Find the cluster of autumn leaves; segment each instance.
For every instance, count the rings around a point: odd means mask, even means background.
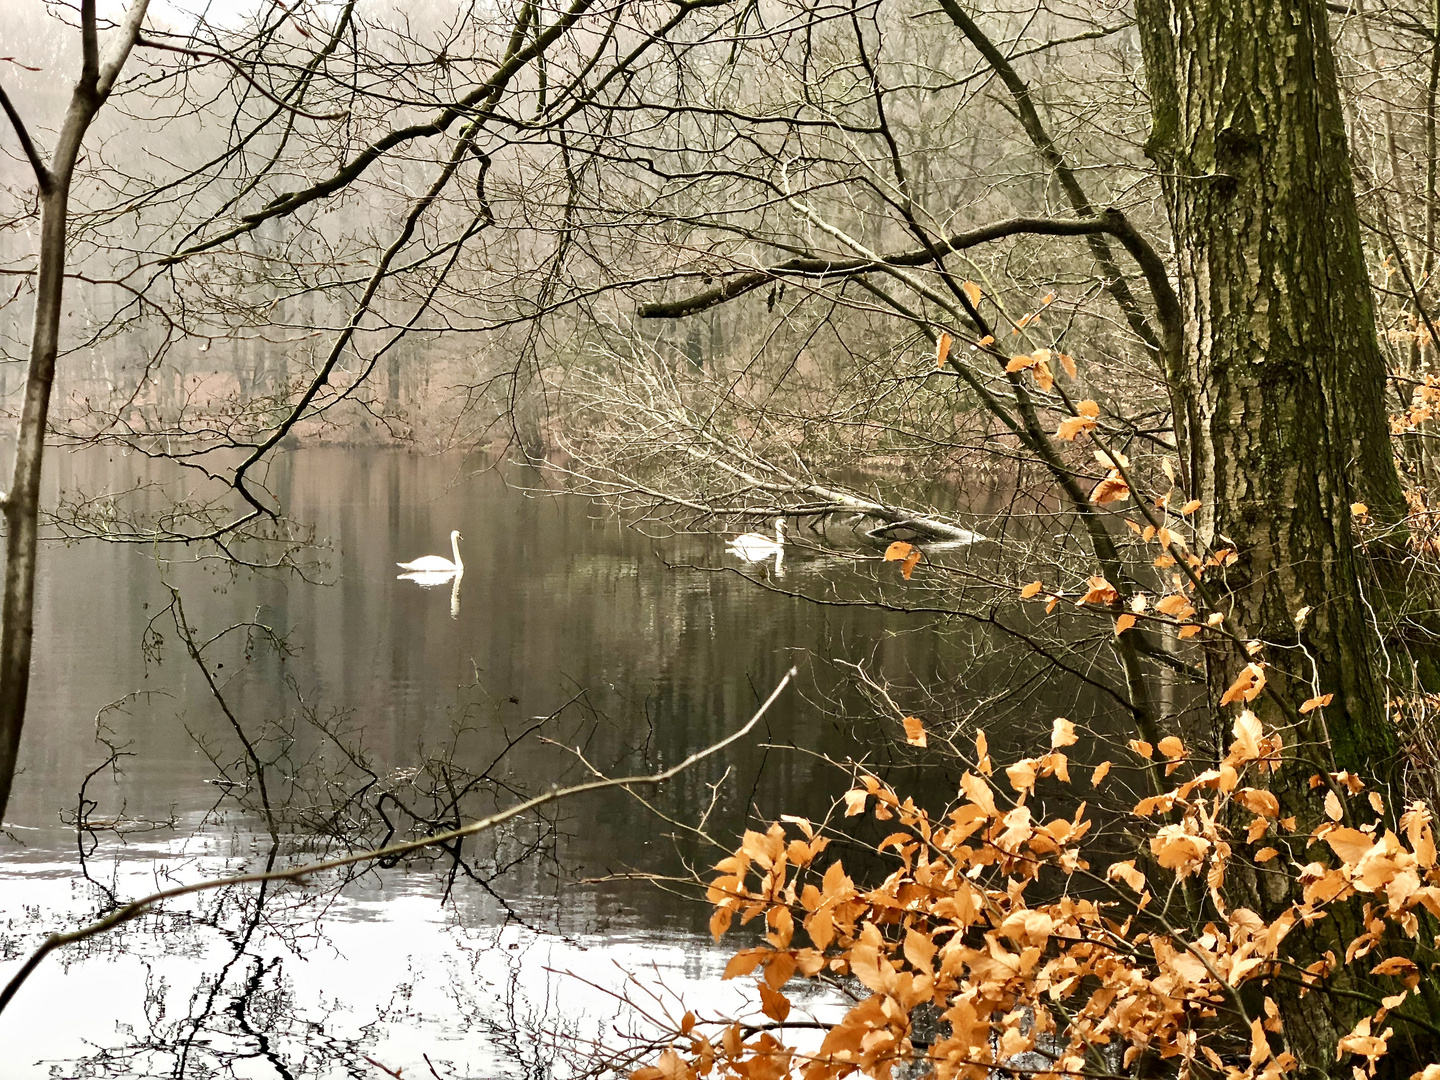
[[[1074,784],[1067,751],[1079,737],[1066,719],[1054,722],[1049,752],[1009,764],[1000,783],[982,733],[953,805],[937,817],[866,772],[842,800],[845,818],[866,814],[892,830],[873,849],[894,867],[878,884],[858,883],[829,852],[831,829],[794,816],[745,835],[738,849],[717,864],[708,892],[716,940],[736,923],[762,922],[764,941],[734,954],[726,978],[753,977],[763,1022],[685,1017],[658,1061],[631,1074],[632,1080],[689,1080],[696,1077],[827,1080],[857,1075],[890,1080],[901,1065],[940,1079],[988,1080],[998,1070],[1041,1080],[1125,1072],[1147,1054],[1172,1076],[1272,1080],[1300,1072],[1272,993],[1281,980],[1320,993],[1343,967],[1375,989],[1374,1005],[1338,1043],[1358,1078],[1373,1076],[1399,1025],[1425,1020],[1420,972],[1438,957],[1420,930],[1421,910],[1440,918],[1440,873],[1430,812],[1417,802],[1398,815],[1398,832],[1385,828],[1382,798],[1350,774],[1315,775],[1311,786],[1325,789],[1320,824],[1302,831],[1267,787],[1284,746],[1244,705],[1260,679],[1233,687],[1240,708],[1224,760],[1201,769],[1179,738],[1131,742],[1133,776],[1152,778],[1154,790],[1129,810],[1130,832],[1142,835],[1144,855],[1092,868],[1083,844],[1093,826],[1083,801],[1071,815],[1046,816],[1035,795],[1038,780]],[[1281,871],[1297,882],[1296,900],[1275,919],[1227,902],[1226,876],[1242,861],[1250,874]],[[795,1024],[787,988],[796,977],[848,986],[852,1003],[818,1040],[803,1041],[814,1022]],[[1361,905],[1360,932],[1346,950],[1303,962],[1286,947],[1295,929],[1325,920],[1337,904]],[[1109,761],[1087,770],[1090,789],[1116,783]],[[908,717],[907,739],[923,744],[924,724]],[[1440,1080],[1440,1064],[1416,1076]]]

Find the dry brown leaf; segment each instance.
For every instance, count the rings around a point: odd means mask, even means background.
[[[937,340],[936,357],[936,367],[944,367],[947,362],[953,342],[952,336],[947,332],[942,332]]]
[[[1161,739],[1155,748],[1169,760],[1175,760],[1184,757],[1186,752],[1182,742],[1177,736],[1168,736]]]
[[[1251,702],[1262,692],[1266,681],[1263,669],[1259,664],[1249,663],[1239,674],[1222,696],[1219,703],[1223,706],[1238,701]]]
[[[1327,791],[1324,801],[1325,815],[1333,821],[1340,821],[1343,817],[1343,807],[1334,789]],[[1331,838],[1327,835],[1327,840]]]
[[[1243,710],[1237,717],[1231,729],[1236,739],[1229,750],[1241,763],[1257,759],[1261,755],[1260,743],[1262,729],[1258,718],[1248,710]]]
[[[1052,731],[1050,744],[1052,749],[1057,749],[1062,747],[1074,745],[1078,740],[1073,723],[1066,718],[1060,717],[1055,719],[1052,725]]]
[[[1020,591],[1020,599],[1029,599],[1039,594],[1044,585],[1040,580],[1036,580],[1023,587]]]
[[[912,716],[907,716],[902,719],[908,744],[924,748],[927,744],[927,737],[923,723],[919,718]]]

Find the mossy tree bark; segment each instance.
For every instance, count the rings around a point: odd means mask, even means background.
[[[1202,532],[1218,547],[1235,546],[1239,556],[1220,589],[1243,633],[1263,641],[1273,695],[1253,704],[1267,724],[1287,729],[1287,744],[1314,746],[1273,779],[1285,812],[1314,825],[1319,797],[1305,781],[1323,765],[1373,776],[1386,774],[1399,751],[1397,731],[1388,714],[1383,634],[1374,618],[1396,559],[1379,572],[1359,550],[1351,503],[1366,503],[1378,527],[1399,526],[1406,512],[1385,410],[1386,373],[1362,244],[1333,51],[1322,0],[1138,0],[1138,14],[1153,110],[1150,154],[1160,167],[1176,242],[1186,341],[1172,391],[1188,478],[1205,505]],[[1335,1042],[1367,1008],[1341,995],[1316,995],[1280,1003],[1291,1047],[1313,1071],[1351,1070],[1335,1060]],[[1218,726],[1229,728],[1217,699],[1246,660],[1234,646],[1216,646],[1206,664]],[[1271,918],[1294,900],[1288,875],[1255,882],[1255,901]],[[1313,950],[1349,944],[1334,917],[1315,927]],[[1296,723],[1302,701],[1332,691],[1335,699],[1319,720]],[[1396,1045],[1395,1072],[1412,1072],[1404,1047]]]
[[[1367,615],[1351,503],[1364,502],[1377,522],[1400,523],[1405,509],[1384,406],[1386,368],[1377,338],[1325,8],[1318,0],[1140,0],[1140,19],[1154,112],[1151,154],[1160,163],[1177,243],[1186,335],[1184,364],[1174,391],[1187,413],[1182,439],[1191,485],[1205,502],[1203,530],[1221,546],[1233,539],[1240,557],[1224,582],[1238,626],[1270,644],[1276,687],[1297,704],[1316,693],[1308,651],[1318,669],[1321,689],[1337,694],[1328,716],[1336,766],[1377,772],[1396,752],[1395,730],[1386,718],[1379,637]],[[1222,690],[1242,660],[1234,650],[1216,650],[1211,685]],[[1305,606],[1313,609],[1300,629],[1295,616]]]

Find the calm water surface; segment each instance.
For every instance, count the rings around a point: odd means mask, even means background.
[[[282,821],[279,862],[335,848],[305,832],[321,819],[381,841],[376,806],[406,827],[402,806],[428,806],[411,778],[439,757],[462,779],[490,769],[465,809],[474,814],[588,775],[569,747],[603,771],[647,772],[672,764],[743,723],[792,663],[802,674],[749,744],[673,782],[654,797],[669,823],[618,793],[589,798],[471,845],[463,873],[449,859],[373,871],[343,885],[237,889],[180,903],[49,959],[0,1019],[0,1077],[325,1077],[382,1075],[366,1058],[408,1075],[475,1076],[567,1074],[564,1052],[646,1022],[618,1004],[616,994],[724,1008],[736,991],[717,977],[731,949],[715,947],[703,929],[707,911],[633,878],[631,870],[670,874],[718,856],[672,823],[701,821],[726,839],[753,814],[823,813],[845,781],[815,756],[885,755],[875,729],[835,715],[841,680],[828,659],[866,660],[877,673],[914,683],[947,671],[946,646],[906,615],[808,603],[745,580],[715,537],[646,537],[580,500],[535,497],[461,461],[392,452],[311,449],[281,459],[269,481],[296,519],[313,524],[321,547],[313,576],[239,571],[181,548],[51,543],[43,549],[30,720],[0,856],[0,980],[43,938],[157,888],[264,866],[272,846],[238,737],[176,631],[171,587],[198,642],[216,687],[266,763],[268,794]],[[175,481],[173,471],[135,457],[56,454],[52,493]],[[878,567],[800,556],[751,571],[777,587],[837,597]],[[447,551],[449,530],[462,530],[466,572],[457,592],[397,580],[396,561]],[[98,828],[76,831],[77,808]],[[109,745],[125,755],[103,769]]]

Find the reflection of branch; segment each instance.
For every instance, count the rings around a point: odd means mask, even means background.
[[[636,776],[600,779],[563,788],[556,788],[464,826],[425,837],[281,871],[272,871],[208,880],[158,892],[129,903],[96,922],[67,933],[52,933],[31,955],[0,992],[0,1013],[7,1007],[26,980],[50,953],[63,946],[86,940],[140,916],[164,901],[235,885],[281,881],[298,882],[319,873],[412,852],[478,834],[558,800],[595,791],[664,783],[731,745],[750,733],[798,672],[793,666],[749,720],[731,735],[693,753],[675,765],[660,772]]]

